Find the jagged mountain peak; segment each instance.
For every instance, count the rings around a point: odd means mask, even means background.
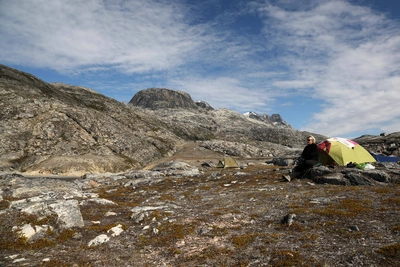
[[[264,122],[264,123],[278,127],[285,128],[291,128],[290,124],[289,124],[285,121],[282,118],[279,114],[274,114],[270,116],[269,116],[266,114],[260,115],[257,113],[253,111],[249,111],[243,114],[243,115],[251,119],[253,119]]]

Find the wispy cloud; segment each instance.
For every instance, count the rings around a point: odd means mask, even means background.
[[[322,1],[319,5],[299,11],[289,11],[273,5],[268,4],[260,6],[259,11],[265,22],[264,34],[271,38],[273,43],[286,53],[283,58],[294,78],[290,81],[286,80],[274,83],[278,88],[293,84],[300,90],[303,83],[316,91],[312,94],[316,101],[325,103],[324,108],[313,115],[313,119],[304,129],[329,135],[346,134],[374,129],[393,121],[399,120],[400,107],[393,104],[400,101],[400,96],[396,93],[400,88],[396,82],[400,77],[400,55],[399,51],[400,43],[399,24],[375,13],[370,8],[353,5],[346,1]],[[398,131],[397,127],[393,124],[384,128],[393,131]]]
[[[2,1],[0,15],[1,28],[0,33],[6,42],[0,42],[1,56],[4,60],[21,64],[34,64],[38,66],[50,68],[60,71],[95,70],[114,68],[124,72],[140,72],[152,70],[164,70],[182,64],[188,54],[202,44],[202,26],[191,26],[186,22],[185,11],[183,6],[162,1],[142,0],[130,1],[108,1],[94,0],[86,1],[72,0],[67,2],[62,0],[47,1],[43,0],[33,1],[16,0],[16,1]]]
[[[266,95],[265,91],[261,90],[250,89],[246,84],[242,84],[240,79],[229,77],[220,77],[213,79],[190,77],[186,80],[176,80],[170,85],[174,87],[187,92],[196,100],[205,100],[206,98],[209,104],[214,107],[234,109],[235,110],[244,112],[251,110],[265,110],[265,112],[270,111],[265,104],[274,100],[267,95]]]

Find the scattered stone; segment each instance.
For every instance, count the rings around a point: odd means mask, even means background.
[[[11,255],[7,258],[14,259],[16,258],[20,255],[18,254],[13,254],[15,255]]]
[[[118,205],[118,204],[110,200],[105,199],[101,198],[92,198],[90,199],[84,200],[80,202],[80,205],[82,205],[97,204],[102,205]]]
[[[72,237],[74,239],[79,240],[83,238],[81,237],[83,237],[81,233],[77,232],[76,231]]]
[[[103,216],[107,217],[112,216],[116,216],[117,214],[117,213],[109,211]]]
[[[291,226],[293,223],[294,222],[294,218],[296,218],[296,214],[290,214],[286,215],[281,221],[281,224],[286,224],[287,226]]]
[[[143,221],[145,217],[148,217],[148,213],[146,212],[142,213],[134,213],[131,215],[131,219],[133,220],[137,223],[139,223]]]
[[[11,229],[14,231],[17,231],[22,237],[26,238],[27,241],[31,241],[32,240],[44,236],[45,232],[50,229],[50,230],[54,229],[50,226],[46,225],[37,226],[37,225],[32,226],[31,224],[25,224],[20,227],[15,226]]]
[[[62,228],[83,227],[84,225],[82,215],[79,208],[78,201],[76,200],[68,200],[64,201],[58,201],[55,203],[49,205],[50,208],[58,215],[59,223]]]
[[[159,234],[159,230],[157,228],[153,228],[153,233],[154,235],[158,235]]]
[[[237,176],[246,176],[251,174],[244,172],[243,172],[236,172],[232,175]]]
[[[22,262],[27,260],[24,258],[19,258],[21,259],[17,259],[13,261],[13,263],[17,263]]]
[[[166,206],[144,206],[140,207],[141,206],[137,207],[136,207],[130,210],[134,213],[137,213],[145,211],[151,211],[155,210],[164,209],[168,207]]]
[[[314,198],[310,200],[310,203],[319,204],[321,203],[326,204],[330,203],[332,201],[328,198],[322,197],[317,197],[319,198]]]
[[[215,164],[213,162],[205,162],[200,165],[203,167],[211,168],[215,167]]]
[[[144,218],[149,216],[148,211],[158,210],[161,209],[165,209],[169,207],[167,206],[144,206],[140,207],[136,207],[130,210],[133,212],[131,216],[132,221],[133,220],[137,223],[139,223],[144,220]]]
[[[109,237],[105,234],[102,234],[89,241],[88,245],[89,247],[94,246],[96,246],[104,243],[109,241]]]
[[[99,187],[99,183],[93,180],[89,180],[88,184],[90,187],[94,187],[95,188]]]
[[[107,231],[107,233],[111,233],[112,238],[113,237],[118,236],[124,231],[122,226],[123,225],[119,224],[118,225],[114,227]]]
[[[359,232],[360,231],[358,227],[355,225],[353,225],[349,227],[350,232],[351,231],[354,231]]]
[[[286,181],[290,182],[291,180],[291,179],[290,175],[283,175],[283,177]]]

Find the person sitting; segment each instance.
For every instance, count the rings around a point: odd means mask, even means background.
[[[318,148],[315,142],[316,142],[315,138],[311,135],[307,137],[307,144],[302,153],[301,152],[301,156],[297,165],[293,170],[293,176],[298,176],[302,174],[307,170],[311,168],[318,163]]]

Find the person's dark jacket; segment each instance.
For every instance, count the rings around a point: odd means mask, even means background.
[[[304,149],[301,155],[301,157],[305,160],[309,160],[318,161],[318,148],[316,144],[308,144]]]

